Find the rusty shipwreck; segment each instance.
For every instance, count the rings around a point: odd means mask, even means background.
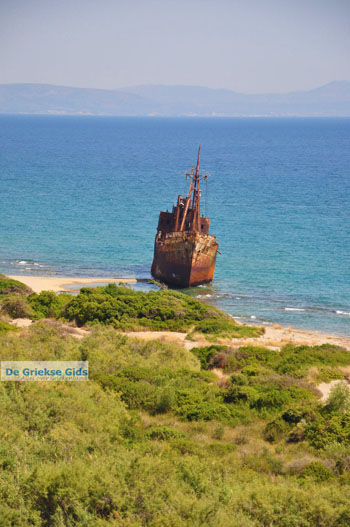
[[[201,215],[200,201],[201,197],[200,180],[207,180],[208,176],[199,173],[199,168],[201,147],[199,146],[196,169],[186,174],[190,181],[187,197],[178,196],[177,204],[173,206],[172,212],[160,212],[154,248],[154,257],[151,272],[154,278],[172,286],[184,288],[198,285],[209,282],[213,279],[218,248],[216,236],[209,234],[210,219]]]

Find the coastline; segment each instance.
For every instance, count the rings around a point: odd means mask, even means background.
[[[42,277],[36,276],[12,275],[9,278],[20,281],[32,289],[35,293],[39,293],[44,290],[50,290],[56,292],[72,292],[72,290],[63,286],[68,286],[76,284],[107,283],[137,283],[137,280],[132,278],[116,278],[106,277],[102,278],[58,277]]]
[[[307,346],[321,345],[326,343],[340,346],[350,351],[350,338],[327,334],[312,330],[307,330],[290,327],[284,327],[279,324],[264,325],[265,332],[262,336],[255,338],[234,339],[235,344],[239,345],[260,345],[274,349],[278,349],[282,346],[289,343],[296,345],[309,345]],[[23,282],[35,292],[39,293],[44,290],[50,290],[56,292],[71,292],[79,289],[73,290],[68,287],[75,284],[78,285],[113,283],[137,283],[137,279],[133,278],[116,278],[107,277],[95,278],[73,277],[47,277],[16,275],[11,275],[9,278]],[[154,333],[154,337],[161,336],[161,332],[141,332],[140,338],[149,338]]]

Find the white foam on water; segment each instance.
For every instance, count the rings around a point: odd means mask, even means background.
[[[350,316],[350,312],[348,312],[340,310],[336,310],[336,313],[339,314],[343,315]]]
[[[213,295],[209,294],[204,295],[208,298],[213,297],[211,296]]]
[[[252,319],[256,319],[256,316],[255,315],[251,315],[250,318]]]
[[[290,311],[303,312],[306,310],[303,308],[299,308],[289,307],[285,307],[284,310],[286,311]]]
[[[240,300],[242,298],[240,297],[235,297],[236,300]]]

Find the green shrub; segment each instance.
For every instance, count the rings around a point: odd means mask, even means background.
[[[246,403],[250,406],[254,406],[259,396],[259,395],[256,389],[250,386],[233,385],[226,389],[223,396],[226,403],[231,403],[235,404],[240,403]]]
[[[249,380],[248,376],[243,373],[233,373],[230,378],[232,384],[234,384],[237,386],[246,386],[248,383],[249,385]]]
[[[349,387],[346,383],[342,382],[332,387],[331,391],[327,400],[327,403],[324,409],[325,411],[330,413],[334,412],[339,413],[346,413],[350,411],[350,391]]]
[[[203,347],[195,347],[191,349],[191,352],[200,360],[201,368],[207,370],[209,367],[211,360],[218,352],[225,351],[228,349],[227,346],[213,345]]]
[[[307,425],[305,429],[305,436],[312,446],[318,449],[323,449],[332,444],[333,443],[338,443],[344,445],[350,445],[350,415],[341,413],[333,413],[326,415],[320,415],[312,422]]]
[[[144,292],[135,291],[129,288],[110,284],[106,287],[82,288],[79,294],[70,301],[63,310],[63,316],[69,320],[74,320],[80,326],[97,322],[112,325],[117,329],[138,331],[146,329],[157,330],[186,331],[195,326],[194,331],[200,331],[208,335],[236,337],[251,336],[258,336],[264,331],[260,327],[238,326],[232,318],[217,309],[180,292],[167,290]]]
[[[203,421],[218,420],[230,422],[231,417],[230,412],[226,405],[213,398],[205,398],[199,390],[184,389],[176,391],[176,401],[174,411],[182,418],[190,421],[205,420]]]
[[[240,369],[242,369],[246,366],[250,368],[254,366],[266,367],[272,369],[274,369],[278,364],[280,360],[280,357],[278,352],[266,348],[254,346],[242,346],[235,352],[234,356]]]
[[[0,295],[8,295],[17,294],[26,295],[31,293],[31,289],[23,283],[19,281],[8,278],[2,274],[0,277]]]
[[[326,383],[333,381],[331,380],[344,379],[344,374],[340,371],[338,367],[326,366],[319,366],[318,364],[318,371],[317,375],[314,380],[317,383],[327,382]]]
[[[37,318],[51,318],[49,317],[59,318],[63,313],[64,307],[72,300],[72,295],[63,293],[58,295],[51,291],[43,291],[39,294],[33,293],[28,296],[28,301],[34,312]]]
[[[285,437],[289,429],[288,425],[284,420],[279,418],[267,424],[264,429],[263,436],[266,441],[273,442],[280,440]]]
[[[221,318],[205,318],[197,323],[194,331],[203,333],[207,335],[213,335],[219,337],[237,338],[248,337],[258,337],[264,332],[264,328],[249,326],[244,326],[238,325],[233,319],[223,315]]]
[[[253,407],[254,407],[260,410],[263,409],[279,409],[289,403],[291,399],[289,394],[286,390],[282,391],[272,387],[260,391],[259,395],[253,403]]]
[[[181,293],[166,290],[158,291],[151,291],[147,293],[135,291],[126,287],[119,287],[114,284],[110,284],[106,287],[82,288],[79,294],[66,306],[65,315],[70,320],[74,319],[79,326],[95,320],[122,328],[129,324],[134,324],[158,330],[163,329],[179,330],[186,328],[195,321],[203,318],[209,307]]]
[[[148,430],[146,434],[147,437],[153,440],[160,440],[165,441],[170,439],[181,438],[185,438],[185,435],[180,431],[168,426],[155,426]]]
[[[95,378],[103,388],[107,388],[119,393],[122,401],[125,402],[129,409],[143,409],[152,412],[156,406],[157,398],[157,389],[152,385],[144,381],[131,381],[125,378],[116,375],[104,374],[95,375]]]
[[[206,446],[206,449],[209,451],[210,455],[220,456],[220,457],[231,454],[237,449],[236,445],[229,443],[225,444],[221,443],[211,443]]]
[[[17,327],[4,321],[0,320],[0,334],[4,334],[8,332],[9,331],[17,331],[18,329]]]
[[[330,480],[334,478],[333,472],[322,463],[317,461],[314,461],[309,464],[300,472],[299,477],[302,478],[311,478],[315,481],[319,483],[325,482]]]
[[[266,374],[269,370],[261,366],[257,365],[248,365],[250,366],[245,366],[241,369],[241,373],[247,376],[248,377],[257,377],[257,376]],[[237,361],[237,366],[239,366],[239,364]]]
[[[176,397],[175,390],[167,386],[161,390],[157,394],[156,401],[153,413],[158,414],[165,413],[173,409],[175,404]]]
[[[312,414],[312,409],[305,407],[292,407],[294,408],[290,408],[283,413],[281,417],[286,422],[292,425],[294,425],[298,423],[304,418]]]
[[[335,366],[342,365],[344,366],[350,363],[350,352],[338,346],[328,344],[324,344],[319,346],[296,346],[288,344],[281,350],[280,357],[280,361],[276,369],[277,372],[283,374],[288,374],[297,377],[305,377],[308,373],[310,366]]]
[[[13,318],[32,318],[34,313],[31,307],[28,303],[26,298],[22,296],[18,295],[13,295],[5,298],[1,305],[2,312],[8,315]]]

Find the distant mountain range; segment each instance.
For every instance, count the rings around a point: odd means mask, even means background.
[[[0,84],[0,114],[102,115],[109,116],[276,116],[350,116],[350,81],[335,81],[315,89],[279,94],[244,94],[224,89],[213,89],[197,86],[176,86],[154,85],[138,86],[115,90],[110,90],[68,87],[44,84]]]

